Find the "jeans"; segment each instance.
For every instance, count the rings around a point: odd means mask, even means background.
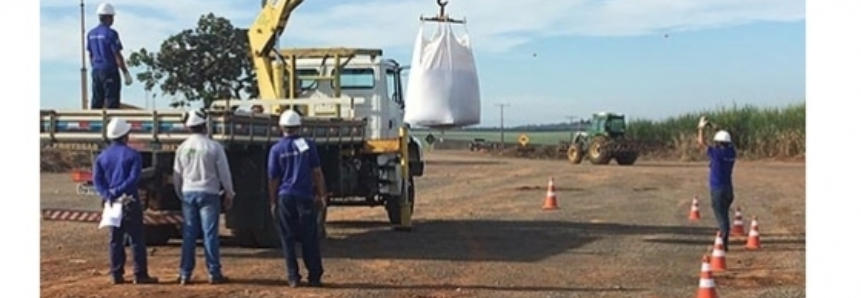
[[[110,228],[109,237],[109,252],[111,269],[109,270],[113,278],[122,278],[125,272],[124,267],[126,262],[125,241],[127,235],[133,252],[134,264],[133,274],[137,278],[143,278],[148,277],[146,244],[144,238],[143,209],[138,201],[133,201],[124,206],[123,217],[120,227],[114,227]],[[114,204],[121,204],[118,201]]]
[[[194,270],[196,258],[195,253],[197,240],[200,232],[203,232],[203,241],[206,263],[210,278],[222,278],[220,259],[219,223],[221,209],[221,196],[217,194],[212,194],[201,192],[183,192],[182,201],[183,220],[181,257],[180,266],[180,276],[185,278],[190,279]]]
[[[297,282],[301,280],[296,255],[296,239],[301,239],[303,261],[308,271],[308,281],[313,282],[319,282],[323,274],[322,263],[319,244],[317,220],[318,212],[318,207],[311,198],[300,197],[289,195],[284,195],[278,197],[276,212],[282,247],[282,251],[286,262],[288,280]]]
[[[733,187],[729,186],[728,187],[718,188],[713,188],[711,191],[711,196],[712,208],[714,212],[723,241],[725,250],[728,250],[730,227],[731,222],[730,219],[730,209],[734,199]]]
[[[115,69],[109,70],[95,69],[91,71],[92,89],[92,95],[90,109],[102,109],[103,107],[107,109],[120,109],[120,100],[121,80],[119,70]]]

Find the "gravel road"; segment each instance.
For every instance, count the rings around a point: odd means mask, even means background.
[[[330,210],[329,237],[323,244],[326,289],[286,288],[284,263],[278,251],[234,248],[228,245],[222,249],[223,272],[235,281],[231,284],[212,286],[204,283],[183,287],[173,284],[179,261],[178,242],[151,250],[150,272],[166,282],[156,285],[107,285],[107,234],[93,224],[43,221],[41,228],[41,297],[65,298],[82,297],[247,297],[467,297],[694,297],[697,290],[701,257],[714,240],[716,226],[708,200],[706,163],[644,162],[631,167],[574,165],[561,161],[492,158],[484,155],[452,151],[429,152],[426,176],[417,179],[417,202],[413,233],[389,231],[382,208],[344,207]],[[735,170],[736,204],[742,207],[746,223],[754,214],[758,217],[763,248],[758,251],[743,251],[744,238],[732,242],[727,257],[728,271],[714,274],[720,298],[747,297],[805,297],[805,167],[803,163],[740,162]],[[97,198],[76,196],[68,174],[42,174],[42,208],[98,208]],[[560,210],[542,211],[549,178],[555,181]],[[700,196],[702,220],[692,223],[686,219],[692,196]],[[197,280],[205,278],[202,249],[198,249]]]

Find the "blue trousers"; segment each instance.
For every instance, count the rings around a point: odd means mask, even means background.
[[[115,69],[111,70],[95,69],[91,73],[92,84],[91,89],[92,95],[90,109],[102,109],[103,107],[107,109],[120,109],[120,103],[121,79],[119,70]]]
[[[279,197],[277,204],[276,212],[282,247],[287,269],[288,280],[297,282],[302,279],[296,258],[296,246],[297,238],[301,240],[303,261],[308,272],[308,280],[312,282],[319,282],[323,274],[322,262],[319,244],[317,221],[318,207],[311,198],[284,195]]]
[[[728,250],[729,243],[730,223],[730,209],[734,199],[734,194],[733,189],[730,185],[729,187],[715,188],[711,189],[711,196],[712,208],[720,230],[725,250]]]
[[[183,192],[182,202],[183,220],[181,257],[180,264],[179,276],[190,279],[194,270],[196,258],[195,256],[196,244],[200,232],[202,232],[206,264],[210,278],[222,278],[220,259],[219,223],[221,209],[221,196],[217,194],[212,194],[201,192]]]
[[[134,267],[133,272],[136,278],[148,277],[147,262],[147,253],[144,238],[143,210],[139,202],[135,201],[127,204],[124,208],[123,218],[120,227],[114,227],[110,228],[109,237],[109,252],[111,269],[110,270],[111,275],[115,278],[121,278],[125,274],[124,267],[126,262],[125,241],[127,235],[131,245],[134,261]]]

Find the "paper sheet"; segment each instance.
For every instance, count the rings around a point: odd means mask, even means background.
[[[296,147],[299,151],[300,153],[303,152],[307,151],[309,148],[309,146],[306,141],[302,138],[299,138],[295,140],[294,143]]]
[[[121,225],[123,213],[123,203],[117,202],[113,204],[105,203],[98,229],[105,227],[118,227]]]

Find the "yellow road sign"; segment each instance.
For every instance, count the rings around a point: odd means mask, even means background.
[[[522,146],[526,146],[529,142],[529,137],[525,134],[521,134],[518,140],[521,145]]]

